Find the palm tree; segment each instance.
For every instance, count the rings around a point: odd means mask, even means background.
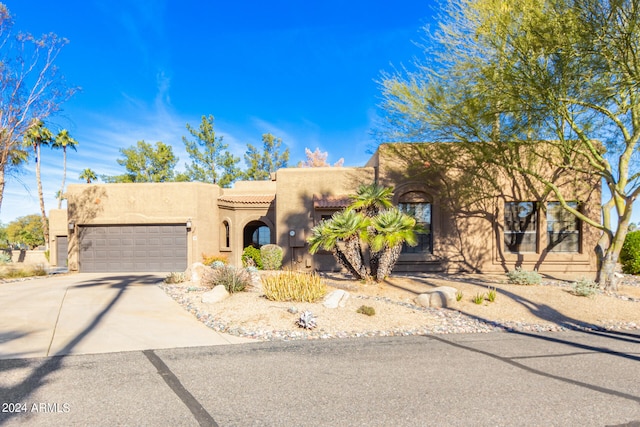
[[[55,150],[61,148],[63,152],[63,176],[62,181],[61,188],[58,194],[58,209],[61,209],[62,200],[64,197],[64,190],[66,177],[67,151],[67,147],[71,148],[75,151],[77,151],[78,142],[74,139],[70,137],[67,130],[63,128],[56,136],[52,146]]]
[[[375,276],[376,281],[380,281],[390,275],[393,268],[398,259],[402,249],[403,244],[406,243],[411,246],[415,246],[418,241],[417,236],[418,228],[417,223],[415,218],[402,212],[396,208],[382,211],[372,219],[372,225],[376,231],[375,235],[371,236],[370,243],[373,257],[373,253],[378,254],[376,258],[379,262]]]
[[[41,178],[41,161],[40,157],[41,147],[48,145],[52,142],[53,137],[51,133],[44,125],[43,120],[35,119],[23,137],[23,143],[29,146],[33,149],[36,167],[36,178],[41,211],[43,231],[46,246],[48,246],[49,238],[49,230],[44,201]]]
[[[95,172],[88,168],[86,168],[80,173],[79,178],[85,180],[87,184],[91,184],[90,183],[98,178]]]
[[[362,213],[368,217],[373,217],[378,214],[381,210],[388,209],[392,207],[393,188],[380,186],[376,184],[371,184],[367,185],[361,185],[357,190],[355,195],[351,196],[352,202],[348,209],[352,209]]]
[[[351,196],[352,201],[351,205],[346,209],[352,209],[362,213],[369,218],[373,218],[381,211],[393,207],[392,200],[393,192],[393,188],[380,186],[374,183],[361,185],[356,191],[356,194]],[[378,269],[382,252],[378,251],[371,251],[369,261],[371,275],[377,278]],[[370,224],[368,231],[369,233],[369,239],[373,239],[378,231]]]
[[[363,215],[353,210],[336,212],[329,220],[323,221],[311,230],[312,235],[308,240],[310,244],[310,253],[316,253],[320,248],[332,251],[338,262],[342,265],[358,280],[369,280],[371,277],[364,264],[362,251],[360,241],[366,239],[367,229],[370,224],[370,220]]]

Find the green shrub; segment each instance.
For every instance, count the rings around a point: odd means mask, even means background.
[[[622,270],[624,273],[636,275],[640,274],[640,231],[632,231],[627,234],[622,248],[620,254],[620,262],[622,265]]]
[[[487,296],[487,300],[490,302],[495,302],[497,296],[497,292],[496,288],[493,288],[489,287],[488,289]]]
[[[213,269],[208,269],[205,271],[201,280],[201,285],[212,288],[222,284],[229,293],[233,293],[242,291],[251,284],[251,276],[245,269],[232,266],[222,266],[224,267]]]
[[[165,277],[164,282],[164,283],[169,284],[176,284],[181,283],[186,281],[185,275],[184,272],[171,272]]]
[[[203,261],[202,262],[203,264],[208,266],[212,266],[214,262],[220,262],[224,264],[228,264],[228,259],[227,255],[222,254],[210,255],[203,253],[202,256]]]
[[[263,269],[268,270],[278,270],[282,267],[283,251],[280,246],[273,244],[264,245],[260,248],[260,252]]]
[[[263,268],[260,249],[256,248],[252,246],[249,246],[244,249],[242,256],[242,262],[244,267],[254,266],[259,269]]]
[[[462,300],[463,298],[463,292],[459,290],[456,293],[456,301],[458,302]]]
[[[594,281],[586,278],[582,278],[574,282],[572,286],[572,294],[579,296],[584,296],[589,297],[595,295],[599,289],[599,285]]]
[[[516,269],[507,273],[508,282],[512,284],[523,285],[535,285],[540,284],[542,278],[540,274],[536,271],[527,271],[520,268],[522,267],[516,267]]]
[[[375,315],[375,310],[373,307],[369,306],[362,305],[357,309],[357,313],[359,313],[364,314],[368,316],[372,316]]]
[[[263,290],[266,298],[270,300],[278,301],[315,302],[324,297],[327,291],[326,286],[320,277],[315,274],[311,274],[289,271],[279,273],[269,277],[263,278]]]

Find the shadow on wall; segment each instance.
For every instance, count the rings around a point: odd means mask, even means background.
[[[335,199],[354,194],[360,185],[373,183],[373,170],[362,169],[355,169],[342,177],[343,181],[342,186],[344,190],[328,191],[324,190],[327,186],[323,184],[323,190],[309,188],[298,195],[298,209],[284,217],[285,230],[278,230],[277,242],[284,248],[283,267],[287,268],[307,270],[313,269],[324,271],[341,271],[341,268],[330,252],[320,251],[315,255],[309,254],[309,246],[306,240],[310,235],[310,231],[322,218],[330,215],[343,208],[342,204],[325,207],[317,210],[314,206],[314,197],[321,199]],[[293,236],[289,235],[292,230],[296,234]]]
[[[100,214],[104,209],[103,204],[108,197],[105,187],[99,186],[89,186],[83,190],[80,194],[74,194],[68,201],[68,220],[74,222],[75,226],[73,232],[74,236],[69,235],[69,240],[68,254],[76,254],[75,261],[69,261],[69,269],[77,271],[79,267],[79,246],[85,230],[78,225],[88,224]]]
[[[492,248],[497,246],[496,257],[505,272],[510,271],[512,263],[507,264],[503,242],[504,220],[501,208],[508,201],[549,201],[555,197],[548,189],[525,175],[511,171],[481,161],[482,152],[463,150],[459,144],[450,143],[385,144],[380,155],[384,169],[380,171],[380,184],[389,186],[412,182],[419,184],[434,197],[440,217],[435,236],[447,248],[441,254],[443,264],[456,264],[461,271],[478,272],[484,263],[492,260]],[[548,165],[541,162],[538,168],[560,188],[564,190],[566,199],[590,200],[598,190],[598,183],[593,183],[592,177],[570,172],[563,168],[550,169]],[[547,256],[547,250],[542,250],[534,268],[538,269]],[[522,162],[536,162],[537,158],[522,160],[517,153],[506,153],[505,158],[510,155]],[[478,240],[478,235],[494,239],[497,245]],[[518,259],[516,266],[522,265],[522,259]]]

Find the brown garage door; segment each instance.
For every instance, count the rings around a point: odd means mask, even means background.
[[[186,225],[129,225],[107,226],[83,226],[79,227],[80,253],[80,272],[158,272],[185,271],[187,264],[187,236]]]

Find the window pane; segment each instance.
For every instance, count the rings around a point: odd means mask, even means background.
[[[537,207],[535,202],[505,202],[504,221],[504,239],[505,247],[511,252],[519,253],[528,252],[536,252],[537,248]]]
[[[559,202],[550,202],[547,206],[547,222],[548,250],[551,252],[578,252],[580,245],[580,229],[578,220],[575,216],[563,209]],[[568,202],[567,204],[576,210],[578,206],[577,202]]]
[[[403,212],[414,217],[418,223],[429,232],[426,234],[418,234],[418,243],[414,248],[404,244],[401,252],[406,254],[427,253],[432,253],[431,224],[431,203],[422,202],[412,203],[399,203],[398,208]]]

